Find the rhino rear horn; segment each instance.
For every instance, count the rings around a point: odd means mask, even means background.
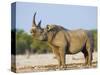
[[[38,27],[41,27],[41,19],[38,24]]]

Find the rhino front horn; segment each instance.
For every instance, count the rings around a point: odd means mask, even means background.
[[[33,18],[33,26],[36,26],[36,20],[35,22],[36,13],[35,11]]]

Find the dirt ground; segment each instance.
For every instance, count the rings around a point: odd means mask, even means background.
[[[26,55],[17,55],[16,58],[16,65],[13,65],[14,61],[13,61],[12,62],[12,68],[17,70],[15,71],[18,72],[35,72],[40,71],[38,72],[43,71],[47,71],[62,70],[77,69],[89,68],[93,68],[97,67],[97,52],[95,52],[93,53],[93,57],[92,66],[91,67],[87,67],[83,65],[85,61],[83,54],[81,52],[73,55],[66,55],[66,64],[65,68],[61,69],[59,69],[57,65],[58,63],[57,59],[55,59],[53,54],[33,54],[29,56],[31,57],[29,57]],[[14,60],[14,56],[12,54],[12,59]]]

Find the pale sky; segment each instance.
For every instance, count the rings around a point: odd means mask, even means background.
[[[37,22],[39,22],[39,20],[42,20],[42,27],[44,27],[48,24],[57,24],[62,26],[68,29],[76,29],[80,28],[85,29],[96,29],[97,27],[97,7],[87,6],[71,5],[51,4],[36,3],[18,2],[16,4],[16,25],[17,29],[23,29],[28,32],[29,32],[30,28],[31,30],[33,16],[35,12],[37,12],[36,19]]]

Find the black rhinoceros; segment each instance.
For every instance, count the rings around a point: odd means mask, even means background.
[[[90,66],[92,62],[92,53],[94,49],[94,42],[92,33],[90,31],[82,30],[84,29],[70,30],[66,29],[60,26],[54,25],[47,25],[47,26],[42,33],[38,38],[38,40],[44,41],[48,41],[49,46],[52,48],[53,52],[56,56],[58,60],[60,66],[64,66],[65,64],[65,55],[68,54],[75,54],[79,52],[82,52],[84,54],[85,60],[85,64]]]
[[[75,54],[79,52],[82,52],[84,55],[85,60],[85,64],[90,66],[92,63],[92,53],[94,49],[94,41],[93,37],[92,32],[86,30],[80,29],[74,30],[70,30],[66,29],[61,26],[52,24],[51,25],[47,25],[47,27],[43,29],[43,28],[40,27],[40,23],[37,25],[36,26],[35,19],[35,14],[33,20],[33,25],[31,30],[32,36],[36,37],[36,39],[43,41],[47,41],[49,45],[52,49],[53,52],[56,56],[58,60],[59,64],[59,66],[64,66],[65,64],[65,55],[68,54]]]

